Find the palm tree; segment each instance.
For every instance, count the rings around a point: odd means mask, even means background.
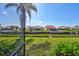
[[[37,9],[35,5],[31,3],[9,3],[5,5],[5,8],[12,7],[12,6],[16,7],[16,10],[19,15],[21,27],[21,37],[23,40],[25,44],[25,29],[26,19],[27,19],[26,16],[29,16],[29,21],[31,18],[31,10],[35,11],[36,13],[37,11]],[[25,55],[25,45],[24,46],[24,50],[23,55]]]

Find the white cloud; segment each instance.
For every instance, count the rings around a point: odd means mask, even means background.
[[[2,14],[6,15],[8,13],[5,11],[3,11]]]

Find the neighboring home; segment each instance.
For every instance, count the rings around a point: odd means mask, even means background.
[[[29,26],[30,32],[41,32],[45,29],[41,26],[31,26],[30,28]]]
[[[66,29],[68,27],[64,26],[60,26],[60,27],[57,28],[59,29]]]
[[[5,33],[12,32],[14,31],[10,28],[4,27],[6,28],[2,28],[0,32]]]
[[[18,31],[19,29],[19,27],[14,25],[10,25],[12,26],[7,26],[7,28],[9,28],[14,31]]]
[[[79,25],[77,25],[72,28],[74,29],[79,29]]]
[[[58,31],[55,26],[49,25],[45,26],[45,27],[48,31],[49,32],[57,32]]]
[[[13,32],[18,32],[16,31],[20,28],[17,26],[5,26],[7,27],[2,27],[0,31],[0,32],[4,33]]]
[[[61,26],[57,28],[60,32],[68,32],[72,30],[72,27],[62,26]]]
[[[57,28],[62,30],[66,29],[73,29],[70,27],[65,26],[61,26]]]

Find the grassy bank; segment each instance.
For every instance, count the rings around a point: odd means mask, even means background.
[[[79,36],[77,36],[73,35],[69,37],[69,35],[54,35],[56,34],[52,35],[53,37],[52,38],[46,37],[40,37],[42,38],[38,37],[26,37],[26,43],[27,43],[26,46],[26,55],[33,56],[31,55],[36,56],[42,56],[46,55],[44,56],[51,55],[55,55],[57,54],[52,54],[56,52],[55,51],[51,51],[51,49],[54,50],[57,46],[59,44],[62,42],[63,43],[68,43],[66,42],[73,43],[68,45],[71,45],[76,42],[77,43],[79,42]],[[4,55],[6,52],[11,51],[15,48],[12,46],[15,46],[11,44],[14,42],[15,42],[17,38],[20,38],[18,36],[16,37],[13,36],[13,38],[10,34],[11,37],[9,37],[9,34],[8,36],[4,37],[6,36],[2,37],[0,37],[0,48],[1,46],[0,51],[0,55]],[[31,39],[30,40],[28,43],[27,40],[27,39]],[[3,50],[4,47],[6,51]],[[44,34],[46,35],[48,36],[48,34]],[[43,35],[43,34],[39,34],[42,35]],[[55,36],[60,36],[58,37]],[[66,36],[64,37],[61,36]],[[60,50],[62,49],[61,47]],[[59,46],[61,46],[60,44]],[[64,49],[66,49],[65,47]],[[78,50],[77,52],[79,52]],[[79,55],[78,53],[77,55]],[[30,33],[30,35],[31,35],[31,34]],[[35,34],[34,33],[34,35],[35,35]],[[50,33],[50,35],[51,35],[51,34]],[[36,34],[36,36],[37,36],[37,35]],[[75,37],[72,37],[73,36]],[[77,44],[77,45],[78,45],[79,44]],[[59,48],[58,47],[58,49],[59,49]],[[72,48],[71,47],[71,49],[72,49]],[[75,50],[74,49],[74,51],[75,51]],[[4,52],[4,53],[3,54],[3,52]],[[76,53],[75,52],[75,54],[76,54]],[[51,52],[52,52],[52,53],[51,53]]]

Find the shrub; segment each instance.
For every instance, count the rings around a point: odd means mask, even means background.
[[[51,49],[50,52],[51,55],[64,56],[78,56],[79,54],[79,44],[76,42],[61,42],[57,44],[56,47]]]
[[[12,44],[11,42],[11,44],[4,40],[2,41],[0,41],[0,55],[10,55],[11,53],[15,48],[13,47],[15,47],[13,42]]]

